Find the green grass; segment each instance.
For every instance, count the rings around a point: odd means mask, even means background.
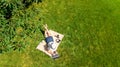
[[[27,42],[27,45],[24,50],[19,52],[18,50],[6,52],[2,54],[0,54],[0,66],[5,67],[53,67],[119,67],[120,65],[120,17],[120,4],[119,6],[120,1],[118,0],[98,0],[100,1],[94,0],[51,0],[44,0],[43,2],[35,6],[38,7],[41,5],[42,13],[37,15],[38,16],[40,15],[42,18],[41,24],[42,23],[44,22],[48,24],[49,28],[59,32],[60,33],[64,34],[65,36],[58,49],[58,51],[61,57],[59,59],[55,60],[51,59],[50,57],[38,50],[36,48],[40,41],[44,38],[41,32],[39,32],[39,28],[35,28],[37,29],[35,33],[33,32],[29,32],[31,36],[26,36],[25,38],[25,42]],[[39,23],[33,20],[35,20],[36,19],[31,19],[31,25],[33,21],[35,26]],[[20,20],[25,23],[27,22]],[[17,28],[18,30],[22,28]],[[34,18],[34,13],[33,16]]]

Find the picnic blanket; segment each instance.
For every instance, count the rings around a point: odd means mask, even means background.
[[[52,30],[48,30],[51,32],[51,36],[52,35],[57,48],[55,49],[56,51],[61,42],[64,36],[64,35],[59,33]],[[36,48],[37,49],[41,51],[50,56],[52,55],[48,53],[46,49],[47,47],[45,40],[42,40]]]

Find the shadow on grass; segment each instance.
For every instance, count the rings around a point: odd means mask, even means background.
[[[1,55],[2,51],[0,48],[0,53]]]
[[[40,29],[40,30],[44,37],[44,30]]]

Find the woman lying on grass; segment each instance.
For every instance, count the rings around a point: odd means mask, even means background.
[[[45,31],[44,35],[45,33],[45,39],[47,46],[47,52],[51,54],[52,55],[52,59],[53,57],[54,59],[59,57],[58,52],[57,54],[56,48],[57,48],[52,35],[51,36],[51,31],[50,33],[47,27],[47,25],[44,25]]]

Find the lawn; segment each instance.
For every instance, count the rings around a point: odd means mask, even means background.
[[[33,7],[36,9],[41,7],[41,11],[37,14],[30,14],[34,17],[31,19],[24,21],[20,20],[21,22],[33,24],[35,26],[36,26],[35,30],[33,29],[36,32],[29,32],[29,30],[25,30],[28,31],[29,35],[25,36],[25,41],[26,47],[21,51],[18,50],[5,52],[0,54],[0,67],[120,67],[120,5],[120,1],[118,0],[98,0],[100,1],[94,0],[43,0],[43,2],[38,4],[33,3],[26,11],[30,12],[31,7],[35,6]],[[50,57],[38,50],[36,48],[40,41],[44,38],[41,32],[40,33],[40,29],[39,25],[43,23],[47,23],[49,27],[49,29],[51,29],[60,33],[64,34],[65,36],[58,49],[59,55],[60,53],[60,58],[55,60],[51,59]],[[17,30],[15,31],[19,36],[19,33],[24,31],[21,27],[17,27]],[[40,22],[36,22],[37,17],[41,17],[41,18]],[[18,41],[22,38],[16,37]],[[17,15],[11,18],[13,18],[13,19],[17,17]],[[22,39],[21,42],[23,41]]]

